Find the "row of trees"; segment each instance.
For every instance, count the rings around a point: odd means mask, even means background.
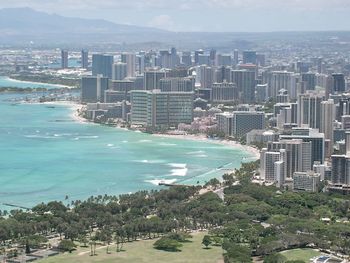
[[[210,192],[202,195],[198,194],[202,186],[178,186],[159,191],[144,191],[118,196],[105,196],[91,197],[84,201],[75,201],[68,207],[59,202],[38,205],[29,212],[17,210],[11,211],[9,217],[0,219],[0,242],[3,246],[25,239],[27,245],[32,246],[30,240],[41,240],[37,237],[43,237],[57,233],[65,242],[60,247],[72,249],[75,241],[91,246],[92,255],[96,242],[102,242],[106,244],[115,243],[118,251],[123,250],[123,243],[143,239],[156,239],[155,248],[181,250],[181,245],[188,237],[178,234],[200,229],[209,229],[209,235],[203,239],[203,246],[218,245],[223,247],[225,262],[251,262],[251,256],[271,257],[277,252],[288,249],[305,247],[311,244],[319,248],[328,249],[345,254],[350,254],[350,225],[341,221],[350,218],[350,202],[346,198],[320,193],[307,193],[281,192],[278,188],[252,184],[250,179],[254,174],[257,163],[246,163],[233,175],[225,175],[223,183],[225,196],[223,201],[217,194]],[[211,180],[208,184],[217,188],[222,184],[216,180]],[[325,217],[331,218],[331,222],[325,223],[320,220]],[[235,184],[238,179],[241,184]]]

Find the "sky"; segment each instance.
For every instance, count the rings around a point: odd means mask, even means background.
[[[174,31],[243,32],[299,31],[350,30],[350,0],[0,0],[0,8],[27,7],[40,11],[74,17],[103,19],[118,23],[154,27]]]

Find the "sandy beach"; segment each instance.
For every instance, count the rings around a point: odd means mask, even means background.
[[[237,149],[241,149],[250,153],[255,159],[259,159],[260,157],[260,151],[257,149],[253,147],[245,145],[242,145],[234,141],[224,140],[219,140],[211,139],[207,138],[204,134],[195,135],[189,134],[184,135],[168,134],[153,134],[153,136],[155,136],[167,138],[172,138],[184,140],[192,140],[206,142],[210,143],[219,144],[236,148]]]
[[[59,88],[64,88],[71,89],[75,87],[69,86],[58,84],[53,84],[40,82],[26,81],[18,80],[13,78],[7,77],[6,77],[9,81],[13,82],[22,83],[27,83],[35,85],[48,85],[53,86]]]
[[[44,102],[39,104],[52,105],[64,106],[70,108],[72,112],[69,116],[75,121],[81,123],[81,124],[86,123],[92,123],[87,120],[79,115],[79,111],[83,108],[83,105],[73,101],[55,101],[51,102]]]
[[[223,145],[233,147],[236,149],[240,149],[249,152],[252,156],[252,158],[256,159],[256,160],[260,158],[260,151],[252,146],[242,145],[235,141],[223,140],[210,139],[205,136],[207,135],[201,134],[196,135],[190,134],[152,134],[155,136],[166,138],[178,139],[183,140],[191,140]],[[94,123],[87,120],[79,115],[79,111],[82,109],[83,105],[77,103],[72,101],[57,101],[53,102],[45,102],[45,104],[56,105],[60,105],[68,107],[72,110],[70,117],[74,120],[80,123]],[[119,129],[125,129],[124,127]],[[137,132],[134,130],[130,130],[133,131]]]

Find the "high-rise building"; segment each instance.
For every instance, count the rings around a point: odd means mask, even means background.
[[[331,180],[332,184],[337,185],[350,185],[350,156],[346,155],[332,155],[331,160],[332,158],[332,173]]]
[[[329,101],[325,101],[321,102],[321,116],[320,133],[324,133],[326,142],[326,156],[329,157],[333,152],[334,133],[333,124],[334,126],[335,116],[335,108],[334,101],[331,99],[327,100]]]
[[[103,77],[112,78],[112,68],[114,61],[114,57],[110,55],[97,54],[93,54],[92,59],[92,74],[93,76],[102,75]]]
[[[233,55],[233,63],[235,67],[239,62],[239,51],[236,49],[235,48]]]
[[[267,98],[268,90],[268,84],[257,84],[255,90],[255,98],[257,103],[262,103],[266,102]]]
[[[231,113],[226,112],[222,113],[216,114],[217,126],[218,130],[224,134],[226,136],[232,136],[233,134],[232,127],[233,129],[233,114]]]
[[[245,70],[233,70],[232,73],[231,77],[231,81],[237,85],[237,87],[241,101],[245,103],[250,103],[255,102],[255,95],[256,77],[256,73],[255,71]]]
[[[61,68],[63,69],[68,68],[68,51],[66,50],[61,50]]]
[[[298,97],[298,124],[300,127],[304,127],[315,128],[320,129],[321,121],[321,102],[323,101],[324,97],[323,95],[317,94],[319,93],[309,91],[308,93],[304,94],[300,94]]]
[[[126,63],[127,65],[127,77],[134,77],[136,72],[136,55],[133,53],[123,53],[121,56],[121,62]]]
[[[186,51],[182,52],[182,54],[181,61],[183,65],[188,67],[192,66],[192,61],[191,52],[184,52]]]
[[[148,90],[160,89],[160,80],[166,78],[168,73],[168,71],[164,69],[149,69],[144,72],[144,81],[145,89]]]
[[[119,62],[114,64],[113,65],[112,76],[112,80],[122,80],[126,78],[127,76],[127,64],[125,63]]]
[[[111,103],[120,102],[124,100],[126,101],[130,101],[130,96],[129,92],[136,89],[135,86],[135,82],[127,79],[123,79],[125,80],[113,80],[109,82],[109,89],[105,91],[105,102],[107,103]]]
[[[311,192],[317,192],[320,182],[320,174],[316,173],[312,171],[308,171],[306,172],[295,172],[293,176],[293,189],[295,190]]]
[[[232,83],[222,82],[224,83],[214,83],[211,88],[211,98],[212,102],[233,102],[238,99],[238,95],[237,88],[236,84]]]
[[[281,71],[273,71],[267,73],[263,75],[263,83],[267,83],[268,85],[268,97],[275,98],[276,98],[279,92],[279,90],[283,89],[288,91],[289,97],[292,99],[296,99],[297,97],[296,81],[297,75],[296,76],[293,72]]]
[[[195,89],[195,78],[193,77],[186,77],[182,78],[166,78],[160,79],[159,83],[160,89],[163,92],[193,92]]]
[[[199,82],[201,86],[202,89],[210,89],[214,81],[214,76],[215,72],[214,68],[204,65],[200,65],[202,66],[197,66],[196,73],[197,73],[196,78],[197,76],[197,82]]]
[[[228,55],[218,54],[216,58],[216,65],[219,66],[231,66],[232,64],[232,60],[231,55]]]
[[[82,50],[81,53],[81,67],[84,69],[88,69],[89,65],[89,61],[88,52],[87,50]]]
[[[265,116],[264,112],[257,112],[239,111],[235,111],[237,112],[233,112],[233,125],[232,132],[233,130],[233,135],[237,137],[242,137],[246,135],[246,133],[247,133],[255,129],[265,129]]]
[[[104,102],[104,92],[109,89],[108,88],[108,78],[103,77],[99,76],[83,76],[81,80],[81,101],[84,103],[89,103]]]
[[[197,66],[199,63],[198,64],[199,60],[199,56],[200,54],[204,54],[204,52],[201,48],[200,50],[196,50],[195,52],[194,61]]]
[[[268,142],[267,147],[268,152],[277,152],[281,149],[284,149],[286,151],[285,160],[284,158],[286,164],[285,169],[285,173],[286,177],[291,178],[294,172],[304,172],[308,171],[312,169],[312,165],[311,154],[312,146],[311,142],[305,142],[300,139],[282,139],[276,142]]]
[[[261,168],[261,177],[264,181],[269,182],[273,182],[277,184],[277,187],[281,187],[284,184],[286,176],[285,175],[285,158],[286,152],[283,148],[278,151],[269,152],[267,149],[263,149],[262,151]]]
[[[333,89],[332,91],[336,93],[341,93],[345,91],[345,79],[344,74],[340,73],[336,73],[332,74]]]
[[[301,78],[302,76],[302,81],[306,83],[305,85],[305,89],[308,90],[315,90],[316,84],[316,77],[315,73],[310,73],[311,72],[307,73],[302,73]]]
[[[198,54],[198,65],[205,65],[209,66],[211,65],[210,60],[210,56],[205,54]]]
[[[151,91],[131,91],[131,121],[132,125],[141,125],[145,127],[167,127],[176,126],[181,123],[190,124],[193,120],[193,100],[194,96],[193,92],[162,92],[158,90]]]
[[[215,76],[214,81],[217,83],[221,83],[226,81],[227,82],[231,82],[231,67],[224,66],[220,66],[222,67],[217,68],[215,72]]]
[[[257,55],[256,51],[243,51],[243,64],[256,64],[257,62]]]
[[[311,154],[311,164],[314,164],[314,162],[318,162],[321,164],[325,163],[324,162],[325,154],[325,142],[324,135],[323,133],[319,133],[318,130],[314,129],[306,128],[293,128],[292,130],[292,134],[290,135],[280,135],[280,140],[286,139],[290,140],[291,139],[300,139],[304,141],[305,142],[310,142],[312,143]]]
[[[263,67],[265,67],[266,61],[266,59],[265,54],[257,54],[257,65]]]
[[[171,68],[173,69],[178,66],[180,65],[180,57],[178,56],[176,48],[172,47],[174,48],[171,48]]]

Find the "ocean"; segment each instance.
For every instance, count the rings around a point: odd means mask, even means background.
[[[214,177],[220,178],[224,172],[220,167],[231,168],[238,168],[244,159],[253,157],[250,153],[238,148],[213,143],[172,138],[164,138],[147,134],[94,124],[77,122],[73,117],[73,110],[70,106],[56,105],[17,103],[13,103],[12,99],[17,99],[24,96],[23,94],[0,94],[0,203],[8,203],[27,207],[31,207],[36,204],[53,200],[68,202],[85,199],[93,195],[118,194],[133,192],[140,190],[160,189],[159,182],[190,184],[204,183]],[[4,78],[0,78],[0,87],[8,84]],[[38,87],[32,83],[20,83],[25,86]],[[10,210],[13,208],[0,205],[0,209]],[[42,84],[49,88],[54,86]]]

